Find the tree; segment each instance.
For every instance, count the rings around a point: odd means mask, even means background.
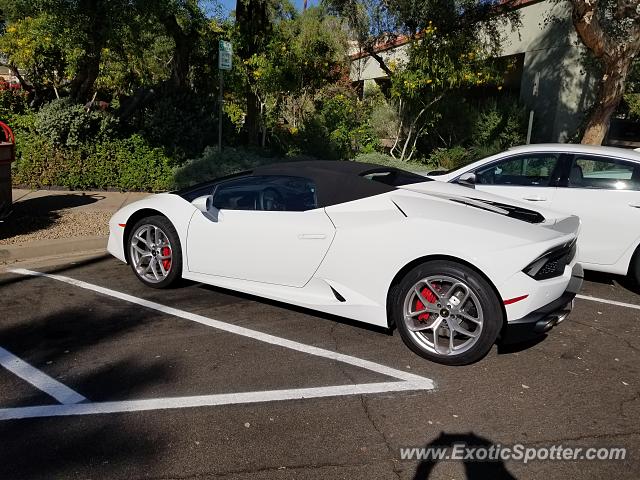
[[[594,108],[589,117],[582,139],[583,144],[601,144],[608,130],[611,117],[622,100],[625,89],[625,84],[635,59],[640,51],[640,0],[571,0],[573,24],[581,41],[601,65],[602,75]]]
[[[55,89],[60,86],[67,65],[68,49],[56,36],[51,27],[51,20],[48,15],[42,14],[35,17],[29,17],[11,23],[5,27],[4,33],[0,38],[0,50],[4,56],[2,63],[9,68],[18,79],[24,89],[29,92],[39,93],[51,88]],[[30,81],[24,79],[19,69],[25,72]]]
[[[237,0],[235,12],[235,19],[237,54],[241,61],[246,62],[251,61],[253,56],[263,53],[271,38],[273,26],[278,20],[294,16],[295,10],[288,0]],[[246,107],[245,128],[249,144],[258,145],[262,143],[261,137],[261,112],[260,101],[252,85],[252,78],[247,78],[245,93],[246,99]]]
[[[244,63],[250,87],[258,100],[261,118],[262,144],[266,134],[266,120],[273,122],[284,119],[290,128],[298,130],[303,124],[306,116],[314,110],[314,95],[326,85],[338,81],[340,77],[346,74],[346,38],[341,30],[338,18],[327,15],[323,8],[311,7],[298,16],[281,20],[272,26],[271,39],[261,52],[254,55]]]
[[[510,25],[514,29],[519,23],[519,13],[511,8],[512,1],[507,2],[464,0],[434,0],[427,2],[420,0],[325,0],[331,9],[347,20],[362,52],[375,60],[391,81],[390,97],[396,104],[400,119],[400,125],[390,154],[404,160],[411,158],[418,140],[432,120],[430,113],[436,104],[449,93],[463,89],[488,84],[500,84],[509,65],[495,59],[500,55],[501,31]],[[389,60],[381,53],[381,46],[397,40],[402,34],[409,42],[406,61],[397,63]]]
[[[12,2],[3,0],[0,7],[6,16],[7,32],[14,23],[28,22],[33,18],[46,21],[47,32],[43,37],[50,37],[52,42],[63,46],[66,67],[65,71],[57,71],[58,75],[70,75],[69,89],[71,97],[77,101],[83,102],[90,98],[94,90],[94,85],[100,73],[100,66],[104,49],[121,40],[121,28],[136,18],[132,9],[132,3],[128,0],[86,0],[82,1],[66,0],[16,0]],[[20,44],[17,50],[5,52],[10,58],[19,55]]]

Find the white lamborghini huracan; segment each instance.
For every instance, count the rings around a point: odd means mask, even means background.
[[[115,257],[130,264],[135,275],[145,284],[156,288],[167,287],[181,277],[386,327],[396,326],[408,347],[425,358],[449,365],[467,364],[483,357],[498,338],[507,341],[544,333],[566,317],[582,281],[582,269],[575,261],[579,218],[540,210],[533,210],[486,193],[435,181],[397,169],[355,162],[317,161],[276,164],[197,185],[185,190],[155,195],[122,208],[111,219],[108,249]]]

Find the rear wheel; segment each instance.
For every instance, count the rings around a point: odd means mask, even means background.
[[[640,247],[638,247],[631,260],[628,271],[629,276],[636,286],[640,286]]]
[[[467,266],[451,261],[436,260],[423,263],[408,272],[394,288],[391,301],[392,315],[403,340],[408,347],[416,353],[432,361],[449,365],[462,365],[472,363],[484,357],[495,342],[503,322],[503,314],[498,298],[489,284],[482,276]]]
[[[179,238],[175,229],[169,220],[162,216],[152,216],[140,220],[133,227],[128,239],[128,252],[130,264],[138,279],[146,285],[155,288],[166,288],[179,278],[182,267],[181,248]]]

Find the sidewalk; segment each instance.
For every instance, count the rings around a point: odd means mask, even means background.
[[[149,193],[131,192],[132,193],[34,190],[13,189],[13,212],[4,222],[0,222],[0,263],[8,263],[42,257],[92,251],[98,252],[105,249],[108,233],[108,222],[113,213],[125,205],[145,197]]]

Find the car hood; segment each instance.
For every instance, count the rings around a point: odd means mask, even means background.
[[[531,240],[544,240],[560,235],[577,235],[580,225],[579,217],[541,208],[532,208],[529,204],[454,184],[431,181],[401,186],[397,192],[406,191],[422,195],[394,199],[407,215],[414,216],[436,216],[449,215],[451,221],[473,224],[489,230],[500,231]],[[420,207],[415,203],[426,200],[431,204],[431,208]]]

